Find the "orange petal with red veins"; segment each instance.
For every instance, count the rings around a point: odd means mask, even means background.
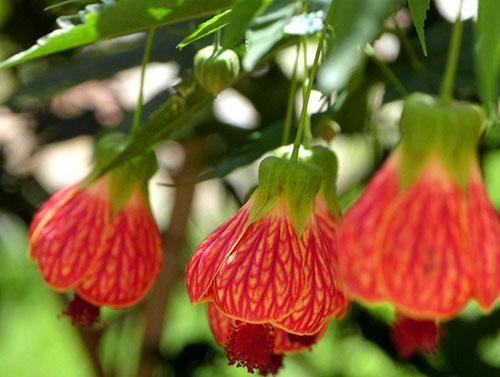
[[[220,346],[224,347],[226,344],[235,321],[218,310],[216,306],[212,302],[208,302],[206,307],[207,311],[207,316],[209,324],[210,329],[216,341]]]
[[[473,286],[473,294],[476,299],[482,308],[488,309],[499,296],[500,292],[500,223],[494,210],[489,200],[485,189],[480,177],[473,180],[468,187],[467,195],[466,232],[469,237],[471,250],[474,277]]]
[[[333,297],[337,293],[334,281],[333,262],[328,251],[327,240],[325,236],[321,231],[313,215],[304,231],[300,244],[304,259],[303,269],[305,276],[304,284],[302,286],[302,295],[301,299],[297,301],[292,312],[286,317],[272,323],[276,326],[288,332],[303,335],[311,335],[316,333],[321,330],[332,311],[333,305]]]
[[[37,262],[45,280],[56,290],[65,290],[71,288],[82,279],[99,255],[99,247],[103,240],[111,221],[112,209],[108,199],[106,180],[102,179],[85,189],[81,189],[76,185],[58,192],[46,202],[34,219],[30,231],[30,254]]]
[[[327,325],[324,325],[318,333],[311,335],[299,335],[291,334],[279,329],[276,329],[275,334],[275,341],[274,352],[277,354],[285,353],[292,354],[311,349],[313,345],[317,343],[327,330]]]
[[[377,277],[377,271],[379,267],[375,253],[375,238],[382,217],[388,206],[398,193],[397,161],[393,157],[386,161],[366,187],[365,191],[340,222],[339,227],[339,237],[337,249],[335,250],[337,258],[339,277],[349,294],[363,301],[374,302],[384,299],[384,295]]]
[[[303,262],[303,253],[299,245],[295,228],[288,216],[285,201],[281,200],[267,215],[248,226],[239,242],[235,246],[231,255],[225,260],[215,278],[212,292],[216,306],[226,314],[237,319],[248,322],[261,323],[269,322],[282,318],[290,313],[302,296],[302,288],[304,283]]]
[[[226,222],[217,228],[206,238],[202,242],[193,253],[186,268],[186,284],[189,297],[191,302],[195,303],[206,299],[207,294],[217,272],[224,261],[231,252],[243,233],[245,225],[246,225],[253,200],[251,199]]]
[[[338,247],[337,220],[332,214],[330,210],[318,194],[315,203],[314,215],[321,232],[325,238],[327,245],[327,252],[330,257],[333,264],[334,280],[336,287],[334,298],[332,302],[331,314],[337,318],[340,319],[344,317],[350,304],[350,300],[345,293],[346,290],[339,276],[338,268],[337,253],[336,251]]]
[[[471,295],[470,272],[470,259],[468,255],[467,245],[461,224],[461,218],[463,201],[460,189],[447,177],[446,172],[429,168],[426,173],[387,208],[379,228],[377,244],[380,255],[381,272],[389,298],[400,312],[422,319],[447,318],[457,313],[465,304]]]
[[[100,257],[98,261],[77,288],[78,294],[88,301],[96,305],[104,305],[114,307],[125,307],[130,306],[143,298],[155,280],[160,268],[163,256],[162,242],[158,229],[149,209],[144,203],[139,191],[135,191],[132,196],[122,209],[116,214],[111,227],[111,231],[101,247]]]

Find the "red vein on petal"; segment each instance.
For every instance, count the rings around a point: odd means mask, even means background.
[[[319,332],[312,335],[308,335],[302,336],[288,333],[280,329],[276,329],[275,334],[275,345],[274,352],[278,354],[283,353],[292,354],[297,353],[303,351],[310,350],[320,339],[326,331],[328,325],[324,325]]]
[[[336,289],[334,281],[333,261],[328,251],[327,240],[316,221],[315,216],[312,216],[304,231],[300,244],[304,262],[302,267],[305,275],[304,284],[301,286],[302,290],[301,300],[298,300],[292,312],[288,316],[272,323],[288,332],[301,335],[311,335],[317,333],[324,325],[326,321],[332,313],[333,307],[333,298],[336,293]]]
[[[81,189],[76,185],[57,193],[41,208],[40,212],[35,218],[31,228],[30,247],[31,255],[37,262],[45,280],[49,284],[56,290],[66,290],[78,283],[99,256],[99,246],[104,238],[111,219],[112,210],[107,195],[107,181],[103,179],[85,189]]]
[[[268,322],[282,318],[290,313],[302,295],[301,287],[304,282],[303,261],[303,254],[299,246],[295,229],[288,216],[285,201],[281,200],[261,219],[249,225],[231,255],[225,260],[215,278],[213,285],[213,292],[214,300],[220,310],[234,318],[249,322],[260,323]]]
[[[336,289],[332,303],[331,314],[332,315],[339,319],[343,318],[347,311],[351,303],[346,293],[347,291],[340,277],[337,257],[338,243],[337,221],[330,210],[322,199],[320,195],[317,195],[315,202],[315,206],[314,215],[317,223],[326,243],[327,248],[327,252],[333,265],[334,279]]]
[[[210,329],[216,341],[220,346],[224,347],[229,337],[233,325],[235,321],[229,317],[225,315],[211,302],[209,302],[206,307],[207,317]]]
[[[135,191],[129,200],[116,215],[111,226],[112,231],[102,245],[102,251],[98,262],[86,276],[77,288],[77,292],[86,300],[96,305],[104,305],[114,307],[125,307],[130,306],[142,299],[154,282],[159,271],[163,256],[163,250],[161,238],[156,224],[139,191]]]
[[[397,172],[398,164],[397,156],[393,155],[384,164],[369,183],[361,196],[340,222],[338,247],[335,251],[337,257],[339,277],[350,295],[367,302],[376,302],[384,299],[384,293],[381,285],[377,278],[379,267],[378,258],[375,254],[375,239],[380,221],[387,207],[396,196],[399,188]]]
[[[465,238],[461,226],[462,195],[460,190],[443,171],[432,166],[425,171],[420,179],[404,192],[387,208],[380,225],[377,241],[377,247],[380,252],[381,275],[385,284],[385,288],[390,299],[399,311],[417,318],[447,318],[453,315],[463,307],[470,296],[471,291],[470,280],[470,259]]]
[[[190,301],[194,303],[206,300],[208,292],[217,272],[220,268],[222,264],[232,251],[234,247],[243,234],[246,225],[253,200],[251,199],[227,221],[216,229],[206,237],[193,253],[186,268],[186,285]]]
[[[468,187],[466,205],[466,232],[469,237],[471,250],[473,268],[474,272],[473,291],[474,297],[483,309],[488,310],[500,294],[500,223],[487,194],[479,172],[477,171],[475,176]]]

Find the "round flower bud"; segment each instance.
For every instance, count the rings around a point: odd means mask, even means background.
[[[239,59],[237,55],[234,51],[227,49],[214,49],[214,46],[207,46],[197,52],[194,58],[194,74],[198,82],[202,87],[215,96],[223,90],[232,85],[238,76],[240,67]]]

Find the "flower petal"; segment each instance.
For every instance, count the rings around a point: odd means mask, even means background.
[[[334,274],[333,267],[333,262],[328,251],[327,239],[320,229],[314,216],[312,216],[304,231],[300,244],[303,255],[304,263],[302,267],[305,275],[305,279],[302,287],[302,295],[301,299],[297,301],[292,312],[286,317],[274,322],[274,325],[288,332],[301,335],[311,335],[317,333],[324,325],[326,321],[331,314],[333,307],[333,297],[337,292],[333,278]]]
[[[241,239],[234,248],[233,253],[225,260],[215,278],[213,286],[213,292],[214,300],[220,310],[230,316],[247,322],[262,323],[268,322],[282,318],[290,313],[302,295],[303,273],[303,254],[300,249],[296,231],[288,216],[285,201],[281,200],[262,218],[249,225]]]
[[[129,200],[116,215],[111,226],[111,231],[102,245],[99,260],[77,288],[78,294],[88,301],[96,305],[104,305],[114,307],[125,307],[130,306],[143,298],[155,280],[160,268],[163,256],[163,248],[159,231],[149,209],[145,205],[139,191],[135,191]]]
[[[251,199],[241,208],[227,221],[216,229],[205,238],[193,253],[186,268],[186,285],[190,301],[194,303],[205,300],[210,293],[209,289],[219,268],[231,252],[243,234],[244,228],[247,222],[250,210],[253,200]]]
[[[325,237],[327,245],[327,251],[333,264],[334,278],[336,289],[333,301],[332,302],[331,314],[339,319],[343,318],[347,311],[351,303],[345,292],[346,290],[341,279],[339,278],[337,254],[338,243],[337,222],[331,211],[321,198],[319,194],[315,202],[315,206],[314,215],[321,232]]]
[[[277,355],[283,353],[292,354],[311,349],[313,345],[317,343],[327,330],[327,325],[325,324],[320,330],[320,331],[312,335],[297,335],[288,333],[280,329],[276,329],[275,334],[275,340],[274,351]]]
[[[381,272],[387,293],[397,309],[406,314],[422,319],[447,318],[453,315],[462,308],[470,297],[471,290],[470,279],[470,263],[465,236],[462,227],[462,195],[460,190],[443,171],[429,168],[420,178],[387,208],[380,224],[377,241],[377,245],[380,255]]]
[[[107,185],[105,179],[101,179],[87,188],[83,189],[77,184],[58,192],[47,201],[35,217],[30,229],[30,254],[37,262],[45,280],[49,284],[56,290],[65,290],[71,288],[82,279],[99,255],[99,247],[106,235],[107,230],[111,222],[112,209],[107,196]]]
[[[349,293],[362,301],[373,302],[384,299],[382,288],[377,278],[379,267],[375,253],[375,239],[381,218],[390,202],[396,197],[398,191],[397,162],[393,156],[382,166],[367,186],[363,194],[342,219],[339,226],[339,240],[336,252],[338,266],[339,278]]]
[[[208,302],[206,307],[207,313],[207,317],[210,329],[216,341],[220,346],[225,347],[231,331],[232,331],[232,327],[235,321],[229,317],[225,315],[219,310],[217,308],[213,302]]]
[[[499,296],[500,292],[500,223],[492,206],[480,177],[479,176],[471,182],[468,188],[467,195],[467,202],[466,231],[469,236],[474,274],[473,288],[474,296],[482,308],[488,309]]]

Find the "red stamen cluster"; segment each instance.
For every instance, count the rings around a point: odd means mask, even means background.
[[[75,295],[71,302],[69,303],[67,308],[62,313],[70,318],[72,324],[84,327],[92,327],[100,322],[100,307],[92,304],[82,299],[79,295]]]
[[[253,373],[256,369],[265,375],[274,367],[272,358],[274,346],[274,331],[272,327],[268,325],[253,324],[242,322],[238,322],[233,325],[226,346],[226,352],[228,359],[228,364],[247,368],[248,372]]]
[[[444,333],[444,329],[440,328],[434,321],[424,320],[416,320],[403,316],[398,316],[391,330],[391,337],[398,353],[401,358],[407,358],[418,352],[423,352],[429,354],[433,354],[437,352],[439,339]]]

